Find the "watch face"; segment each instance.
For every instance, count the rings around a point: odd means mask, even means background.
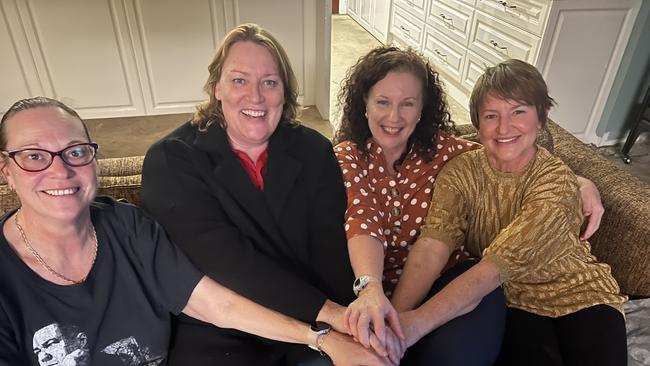
[[[354,293],[358,296],[359,292],[361,292],[367,286],[370,281],[370,277],[366,276],[361,276],[356,279],[353,285],[353,289]]]
[[[320,333],[329,331],[331,328],[331,326],[327,323],[319,321],[316,321],[310,325],[312,331],[317,332],[315,333]]]

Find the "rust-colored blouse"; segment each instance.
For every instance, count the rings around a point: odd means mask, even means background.
[[[434,142],[437,152],[429,163],[414,151],[408,153],[395,176],[389,174],[381,147],[371,138],[367,141],[368,153],[367,159],[361,155],[355,144],[347,140],[339,144],[334,149],[342,171],[347,193],[348,207],[345,216],[345,227],[348,239],[360,235],[367,235],[377,238],[384,246],[384,270],[383,287],[387,296],[391,296],[402,272],[410,247],[419,236],[420,230],[429,209],[435,178],[446,162],[461,153],[480,146],[480,145],[440,132]]]

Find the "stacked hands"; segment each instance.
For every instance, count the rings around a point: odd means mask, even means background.
[[[412,322],[413,318],[408,312],[399,314],[385,295],[381,282],[376,280],[370,282],[364,289],[359,292],[358,298],[348,306],[342,318],[342,324],[344,331],[365,347],[370,348],[378,354],[389,360],[391,364],[398,365],[406,350],[410,346],[418,339],[414,336],[416,325]]]
[[[399,365],[402,358],[408,347],[412,345],[420,338],[417,334],[414,312],[406,312],[399,314],[385,295],[380,281],[372,281],[359,294],[357,299],[347,307],[343,307],[328,300],[319,318],[331,325],[334,331],[328,334],[322,345],[322,350],[331,358],[334,365]],[[361,344],[366,349],[359,349]]]

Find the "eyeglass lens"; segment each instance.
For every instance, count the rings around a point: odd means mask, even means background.
[[[89,144],[77,144],[55,153],[41,149],[27,149],[15,152],[13,157],[17,164],[22,168],[29,171],[39,171],[48,168],[52,163],[54,156],[59,155],[67,165],[75,167],[86,165],[90,163],[95,156],[95,149],[93,145]]]

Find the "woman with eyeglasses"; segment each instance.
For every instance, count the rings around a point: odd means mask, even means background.
[[[58,101],[42,97],[19,100],[5,113],[0,122],[1,171],[10,188],[16,191],[21,207],[1,216],[0,253],[0,341],[0,365],[167,365],[171,328],[171,314],[183,313],[222,328],[233,328],[280,341],[321,346],[326,335],[310,331],[308,325],[265,308],[229,290],[200,273],[172,243],[158,224],[138,208],[106,198],[97,198],[96,144],[91,141],[87,128],[76,112]],[[366,364],[386,364],[369,358]]]

